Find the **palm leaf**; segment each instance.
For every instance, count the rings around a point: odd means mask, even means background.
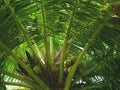
[[[48,63],[44,56],[45,52],[48,52],[48,57],[51,53],[53,60],[53,54],[50,52],[54,52],[54,57],[61,49],[61,47],[65,47],[62,53],[64,56],[64,53],[68,54],[67,58],[63,58],[60,60],[62,64],[61,65],[63,73],[61,73],[62,79],[67,77],[65,89],[71,88],[74,90],[78,80],[85,79],[86,84],[83,84],[82,89],[95,89],[100,90],[100,88],[108,90],[115,90],[119,89],[119,77],[116,78],[116,75],[118,75],[119,65],[119,58],[116,61],[116,57],[119,57],[120,38],[120,31],[118,21],[119,23],[119,17],[114,18],[111,9],[111,4],[119,2],[116,0],[107,1],[101,0],[95,1],[97,0],[78,0],[76,5],[74,0],[68,0],[70,1],[62,0],[44,0],[43,4],[41,4],[41,1],[33,0],[32,1],[26,0],[9,0],[9,2],[5,2],[8,0],[1,0],[0,5],[0,27],[1,31],[0,34],[1,46],[4,48],[0,48],[0,66],[6,65],[2,68],[12,73],[15,69],[13,66],[13,70],[9,70],[9,68],[12,68],[12,65],[16,65],[15,62],[8,57],[12,50],[19,53],[20,49],[18,51],[14,48],[20,48],[19,45],[24,42],[27,42],[28,46],[23,50],[22,54],[24,54],[23,59],[24,59],[26,49],[28,51],[29,51],[31,56],[38,55],[40,49],[40,59],[45,60],[45,64]],[[79,59],[75,62],[79,64],[74,64],[75,69],[71,69],[73,70],[68,74],[69,75],[64,77],[64,61],[75,56],[79,57],[77,55],[85,50],[84,46],[88,44],[90,45],[81,56],[81,60],[87,62],[88,67],[86,71],[85,76],[80,76],[76,79],[74,75],[76,76],[80,61]],[[52,88],[52,84],[48,84],[51,82],[54,75],[57,75],[57,78],[59,75],[52,71],[47,72],[47,74],[51,75],[51,80],[47,81],[46,82],[46,78],[42,79],[46,83]],[[93,43],[91,44],[89,39],[91,38],[101,24],[103,25],[100,32],[94,39]],[[59,67],[59,59],[61,53],[57,59],[57,65],[52,64],[52,59],[49,63],[53,68],[57,66],[56,71]],[[89,82],[89,80],[94,79],[99,80],[95,77],[104,77],[103,81],[97,82]],[[76,10],[74,14],[74,19],[70,21],[71,15],[75,5],[76,6]],[[90,67],[95,66],[93,65],[100,64],[100,67],[94,70],[90,71]],[[44,44],[42,43],[51,44],[49,52],[49,47],[44,49]],[[71,29],[68,35],[66,34],[66,30],[70,25]],[[11,84],[15,84],[14,79],[10,79]],[[37,45],[36,50],[32,49],[34,45],[33,44]],[[6,47],[9,54],[3,52]],[[48,78],[46,74],[46,69],[43,75]],[[43,23],[42,21],[43,17],[46,21]],[[103,87],[104,82],[108,86]],[[66,35],[71,38],[65,39]],[[45,42],[45,38],[47,38],[47,43]],[[40,9],[44,9],[42,13]],[[12,56],[16,56],[12,52]],[[57,82],[58,79],[54,78]],[[44,16],[41,18],[41,14]],[[20,55],[17,53],[17,57]],[[8,81],[6,84],[10,84]],[[109,82],[115,83],[113,84],[107,82]],[[43,34],[44,30],[46,32]],[[66,49],[66,44],[68,46]],[[70,73],[73,71],[75,73]],[[70,84],[73,85],[74,86],[70,86]],[[62,81],[65,82],[65,79]],[[76,88],[80,89],[81,87]],[[69,20],[71,24],[69,24]],[[69,84],[69,86],[66,85]]]

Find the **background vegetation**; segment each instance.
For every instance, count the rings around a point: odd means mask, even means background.
[[[120,66],[120,4],[119,0],[0,0],[0,90],[4,90],[6,89],[5,85],[14,85],[26,87],[30,88],[32,90],[120,90],[120,72],[119,74]]]

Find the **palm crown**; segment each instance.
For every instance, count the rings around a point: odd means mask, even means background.
[[[119,24],[120,19],[119,17],[120,15],[115,13],[120,8],[111,8],[115,5],[119,6],[117,0],[110,1],[92,0],[68,0],[70,1],[62,0],[23,0],[0,0],[0,30],[1,28],[0,37],[0,65],[2,69],[0,69],[1,77],[1,89],[6,85],[16,85],[31,88],[29,89],[46,90],[94,90],[92,89],[101,90],[119,90],[120,79],[118,69],[119,71],[120,58],[119,54],[120,50],[120,22]],[[15,79],[22,81],[18,83],[13,80]],[[5,78],[11,78],[8,80]]]

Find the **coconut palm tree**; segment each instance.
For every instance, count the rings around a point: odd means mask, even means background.
[[[105,0],[47,0],[0,0],[0,61],[0,73],[1,75],[0,80],[1,90],[5,90],[5,85],[10,85],[26,87],[32,90],[119,90],[120,78],[119,70],[120,60],[120,22],[120,14],[115,12],[119,12],[119,0],[113,0],[109,1]]]

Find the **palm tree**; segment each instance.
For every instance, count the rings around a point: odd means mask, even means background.
[[[0,73],[1,75],[0,80],[1,89],[4,90],[5,85],[15,85],[29,88],[32,90],[116,90],[120,89],[119,85],[120,83],[119,67],[120,61],[120,26],[120,22],[119,13],[116,14],[115,12],[119,11],[119,0],[113,0],[109,1],[105,0],[47,0],[1,0],[0,3],[0,65]]]

